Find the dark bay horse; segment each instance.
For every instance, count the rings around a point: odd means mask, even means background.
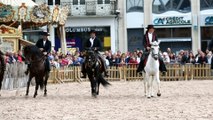
[[[100,83],[105,87],[106,87],[111,84],[105,80],[102,74],[104,71],[103,67],[104,67],[101,63],[100,59],[98,57],[96,52],[92,49],[87,49],[86,53],[85,64],[86,72],[90,81],[91,84],[91,88],[92,96],[95,97],[98,95],[99,95],[99,87]]]
[[[29,78],[27,84],[26,96],[28,96],[30,83],[33,77],[35,77],[36,87],[35,85],[34,99],[37,95],[37,91],[39,87],[39,85],[41,90],[42,90],[44,86],[44,96],[48,95],[47,94],[47,88],[46,90],[47,82],[47,81],[49,77],[49,71],[45,69],[45,62],[46,56],[43,55],[43,54],[37,46],[33,45],[29,45],[24,47],[23,52],[24,55],[27,62],[28,61],[30,63],[29,70]]]
[[[3,56],[3,54],[0,50],[0,90],[1,90],[3,78],[4,78],[4,73],[6,68],[6,64]],[[0,95],[1,97],[1,93]]]

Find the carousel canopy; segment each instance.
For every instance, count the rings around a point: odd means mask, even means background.
[[[4,24],[10,26],[16,27],[21,24],[23,29],[24,28],[35,27],[40,27],[49,24],[55,24],[64,25],[67,19],[68,13],[69,11],[68,6],[60,6],[56,5],[56,6],[50,8],[47,4],[42,4],[38,5],[32,1],[30,0],[0,0],[0,25]]]
[[[33,6],[38,5],[31,0],[0,0],[0,2],[6,5],[17,6],[21,6],[23,2],[24,4],[25,2],[26,6]]]

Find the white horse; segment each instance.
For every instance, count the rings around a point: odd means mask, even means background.
[[[157,96],[161,96],[160,90],[160,86],[159,71],[159,59],[158,61],[159,57],[159,46],[160,40],[159,42],[155,41],[151,43],[151,47],[150,51],[146,64],[144,68],[145,72],[144,87],[145,96],[147,96],[149,98],[154,96],[153,89],[153,81],[156,80],[158,87],[158,89]]]

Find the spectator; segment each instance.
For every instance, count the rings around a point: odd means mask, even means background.
[[[193,53],[194,52],[190,52],[187,58],[187,63],[193,63],[193,65],[196,61],[195,62],[195,57]]]
[[[208,60],[206,56],[205,57],[205,53],[201,52],[200,54],[200,58],[199,56],[197,63],[201,64],[205,64],[208,63]]]
[[[170,59],[167,52],[163,52],[163,62],[167,64],[170,63]]]

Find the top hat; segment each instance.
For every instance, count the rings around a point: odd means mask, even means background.
[[[90,33],[96,33],[96,31],[95,30],[92,30],[88,33],[92,34]]]
[[[145,28],[148,29],[154,29],[154,25],[149,25]]]
[[[47,32],[42,32],[41,35],[45,36],[49,36],[51,35]]]

